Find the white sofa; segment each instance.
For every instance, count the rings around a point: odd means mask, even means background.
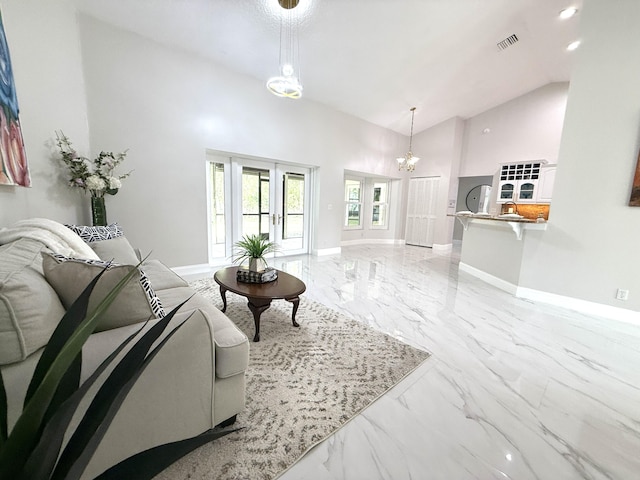
[[[246,336],[221,312],[201,295],[195,293],[185,281],[157,260],[148,260],[141,266],[166,312],[193,295],[172,321],[170,327],[190,316],[183,327],[168,341],[141,376],[125,400],[82,478],[92,478],[113,464],[138,452],[161,444],[197,435],[219,424],[232,422],[245,405],[245,372],[248,363],[249,343]],[[43,253],[50,253],[54,248],[64,255],[74,254],[79,244],[64,232],[64,241],[50,239],[51,233],[60,234],[59,228],[67,228],[54,222],[38,220],[0,231],[0,367],[7,392],[9,429],[14,424],[20,412],[31,375],[47,341],[65,310],[64,303],[45,276],[43,268]],[[104,330],[93,333],[83,348],[82,377],[86,378],[115,348],[120,342],[140,327],[138,319],[129,323],[120,311],[117,320],[123,320],[119,326],[103,325]],[[41,236],[37,229],[43,225],[47,232]],[[100,242],[103,253],[109,242]],[[31,233],[16,236],[18,230]]]

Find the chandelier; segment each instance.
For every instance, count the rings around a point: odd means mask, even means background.
[[[300,82],[299,75],[300,71],[299,64],[299,45],[297,35],[297,20],[292,11],[298,4],[300,0],[278,0],[281,7],[287,11],[282,14],[280,21],[280,38],[279,65],[280,75],[270,78],[267,82],[266,86],[272,93],[278,96],[288,98],[297,99],[301,98],[303,88]],[[296,74],[296,69],[298,72],[298,77]]]
[[[405,169],[409,172],[415,171],[415,165],[421,158],[413,156],[412,151],[412,140],[414,120],[414,116],[416,107],[412,107],[410,110],[412,113],[411,127],[410,138],[409,150],[404,157],[399,157],[396,159],[398,163],[398,169],[401,170]]]

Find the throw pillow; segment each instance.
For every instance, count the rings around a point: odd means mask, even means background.
[[[80,236],[85,242],[89,243],[97,241],[113,239],[123,235],[123,230],[116,222],[107,226],[93,226],[71,225],[65,225],[70,229]]]
[[[64,306],[68,309],[95,276],[103,269],[107,269],[94,288],[89,301],[89,310],[95,308],[115,286],[120,281],[129,273],[130,269],[135,267],[128,265],[119,265],[107,262],[94,260],[75,259],[56,254],[43,253],[43,269],[47,280],[58,294]],[[107,330],[145,321],[153,317],[160,318],[164,316],[164,310],[148,279],[142,270],[138,269],[139,275],[134,275],[128,282],[115,300],[105,312],[95,331]]]
[[[113,261],[119,264],[130,265],[137,265],[139,261],[135,251],[124,235],[116,238],[90,242],[89,246],[95,251],[99,258],[105,261]]]
[[[51,335],[66,312],[56,293],[41,273],[41,252],[48,249],[41,243],[27,238],[23,238],[0,246],[0,366],[24,360],[30,355],[47,344]]]

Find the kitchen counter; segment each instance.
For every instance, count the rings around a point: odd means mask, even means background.
[[[547,222],[539,223],[530,219],[505,216],[496,216],[473,214],[455,214],[448,216],[453,216],[457,218],[463,226],[465,232],[468,230],[469,226],[475,222],[479,222],[483,224],[495,224],[498,226],[501,224],[506,224],[513,230],[518,240],[522,239],[523,232],[527,230],[546,230],[547,226]]]
[[[452,214],[463,226],[464,230],[459,268],[497,287],[515,294],[522,285],[521,270],[522,263],[535,251],[535,246],[548,227],[548,223],[538,223],[532,219],[497,216],[458,214]]]

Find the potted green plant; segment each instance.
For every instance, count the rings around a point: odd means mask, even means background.
[[[248,270],[258,272],[266,269],[267,263],[264,257],[270,253],[278,251],[278,245],[259,234],[244,235],[243,238],[234,244],[235,250],[233,259],[234,263],[242,263],[248,261]]]

